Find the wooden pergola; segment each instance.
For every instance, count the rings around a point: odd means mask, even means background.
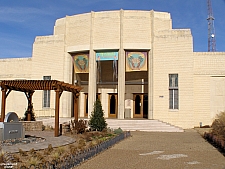
[[[31,119],[32,103],[32,96],[36,89],[37,90],[55,90],[55,137],[59,137],[59,113],[60,97],[64,90],[72,93],[73,94],[74,112],[74,116],[75,120],[78,120],[78,99],[79,93],[82,88],[80,86],[76,86],[72,84],[66,83],[60,81],[54,80],[2,80],[1,82],[0,80],[0,85],[2,93],[2,102],[1,113],[1,117],[0,121],[4,122],[5,115],[6,99],[9,94],[12,90],[22,92],[24,92],[27,98],[28,102],[28,109],[27,107],[28,115],[28,121],[32,120]]]

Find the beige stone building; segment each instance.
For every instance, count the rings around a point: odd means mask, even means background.
[[[33,46],[32,58],[0,59],[0,80],[27,79],[38,80],[45,79],[58,80],[73,84],[79,85],[83,87],[79,97],[79,117],[89,117],[94,105],[96,98],[100,98],[106,118],[116,118],[120,119],[129,118],[138,118],[157,119],[184,128],[191,128],[200,124],[209,126],[217,113],[225,110],[225,52],[193,52],[193,38],[190,29],[173,29],[170,13],[151,11],[123,10],[113,11],[93,12],[66,17],[56,20],[53,35],[36,37]],[[55,91],[35,91],[33,97],[34,109],[36,116],[54,116],[55,100]],[[7,96],[6,112],[13,111],[17,112],[22,117],[27,106],[27,100],[23,93],[13,91]],[[63,92],[60,103],[60,117],[72,117],[73,107],[71,93]]]

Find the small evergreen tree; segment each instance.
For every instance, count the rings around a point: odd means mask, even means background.
[[[93,130],[101,131],[107,127],[107,125],[106,121],[104,117],[104,114],[101,103],[99,99],[98,98],[95,102],[94,106],[94,110],[91,114],[91,117],[89,123],[90,128]]]

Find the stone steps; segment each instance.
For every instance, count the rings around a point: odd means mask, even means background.
[[[110,119],[106,119],[106,121],[109,127],[113,129],[115,129],[119,128],[119,127],[125,131],[127,130],[134,131],[140,131],[157,132],[183,132],[184,130],[180,128],[158,120],[126,120]]]
[[[118,129],[119,127],[123,130],[126,131],[139,131],[158,132],[181,132],[185,131],[183,129],[169,124],[158,120],[139,119],[106,119],[106,121],[108,125],[107,127],[109,127],[113,129]],[[54,118],[44,118],[36,120],[42,120],[44,125],[49,125],[54,127]],[[61,118],[59,119],[60,123],[68,122],[73,118]],[[87,120],[89,119],[85,119],[83,120]]]

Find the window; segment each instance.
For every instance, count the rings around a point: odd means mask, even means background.
[[[50,90],[44,90],[43,93],[43,108],[50,108]],[[43,76],[43,80],[51,80],[51,76]]]
[[[169,109],[178,109],[179,103],[179,99],[178,84],[178,74],[169,74]]]

